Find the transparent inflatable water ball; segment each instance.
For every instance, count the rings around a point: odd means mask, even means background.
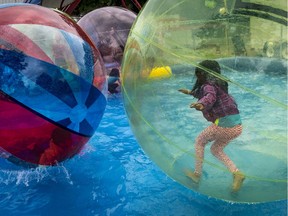
[[[15,162],[25,162],[37,165],[53,165],[72,157],[77,154],[94,133],[98,126],[104,112],[106,104],[106,76],[103,62],[99,52],[87,35],[74,21],[61,12],[36,5],[24,4],[1,4],[0,9],[1,16],[0,25],[0,136],[2,141],[0,145],[1,155]]]
[[[122,63],[123,77],[123,94],[126,111],[133,131],[140,145],[147,154],[166,174],[186,187],[205,195],[235,202],[263,202],[287,199],[287,2],[283,0],[273,1],[249,1],[236,0],[230,1],[198,0],[190,1],[154,0],[147,3],[136,20],[128,38]],[[221,161],[214,157],[209,147],[214,144],[210,142],[205,146],[202,175],[197,184],[188,173],[195,171],[196,152],[194,147],[196,138],[207,127],[213,123],[206,121],[201,112],[190,108],[190,104],[198,101],[192,95],[179,93],[178,89],[186,89],[191,90],[197,79],[194,71],[197,67],[205,71],[212,79],[227,83],[229,92],[238,104],[243,128],[242,134],[227,145],[224,151],[246,178],[236,179],[244,181],[238,191],[232,191],[234,176]],[[203,67],[199,63],[206,59],[218,61],[221,71]]]
[[[94,43],[99,50],[103,58],[106,67],[108,72],[114,67],[120,67],[123,55],[125,45],[131,28],[136,16],[133,12],[124,8],[112,6],[108,6],[106,7],[98,8],[88,13],[81,18],[77,23],[91,38]]]

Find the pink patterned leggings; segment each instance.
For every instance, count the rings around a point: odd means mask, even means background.
[[[204,155],[204,151],[205,145],[209,142],[214,141],[214,143],[212,144],[210,149],[213,155],[223,163],[229,170],[231,173],[238,171],[237,167],[236,166],[230,158],[224,153],[224,149],[229,143],[231,141],[239,136],[242,132],[242,125],[237,125],[231,128],[226,128],[220,127],[214,124],[212,124],[202,131],[196,139],[195,147],[196,155],[195,173],[200,174],[201,176]]]

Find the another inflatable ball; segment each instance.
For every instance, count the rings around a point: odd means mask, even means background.
[[[107,84],[104,64],[100,54],[92,42],[82,29],[71,19],[62,13],[41,6],[24,4],[2,4],[0,8],[1,19],[0,25],[0,128],[1,150],[6,152],[10,159],[22,161],[33,164],[52,165],[72,157],[77,154],[94,133],[98,126],[105,109]]]
[[[267,56],[263,54],[263,46],[268,41],[287,41],[287,5],[285,1],[215,1],[211,4],[201,0],[175,2],[174,0],[155,0],[148,2],[136,20],[127,42],[122,65],[122,89],[126,111],[133,131],[139,143],[150,158],[166,173],[172,178],[189,188],[205,195],[236,202],[263,202],[287,199],[287,60],[282,55]],[[243,133],[225,148],[226,153],[246,176],[244,183],[237,193],[232,193],[231,189],[233,176],[222,163],[213,156],[210,150],[211,143],[206,146],[202,178],[199,184],[195,184],[187,175],[185,171],[194,170],[195,157],[194,142],[199,133],[210,124],[203,117],[201,112],[189,108],[189,104],[198,100],[189,95],[182,94],[177,90],[182,88],[191,89],[196,81],[195,68],[199,62],[206,59],[213,59],[218,61],[222,71],[221,75],[213,71],[209,71],[211,76],[215,76],[229,83],[229,92],[237,101],[242,119]],[[151,75],[155,74],[154,68],[171,67],[172,74],[166,77],[157,76],[151,80]]]
[[[99,50],[103,58],[105,65],[109,72],[113,67],[120,68],[121,64],[124,48],[132,25],[136,17],[136,14],[124,8],[118,7],[114,7],[110,6],[96,9],[83,16],[77,23],[91,38],[94,43]]]

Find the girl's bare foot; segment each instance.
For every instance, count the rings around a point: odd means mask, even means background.
[[[186,176],[190,178],[193,182],[198,184],[200,180],[201,177],[200,174],[190,171],[185,171]]]
[[[239,171],[235,172],[233,174],[233,179],[232,192],[238,192],[240,189],[242,185],[244,180],[245,180],[245,175]]]

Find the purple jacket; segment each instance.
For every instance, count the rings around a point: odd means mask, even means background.
[[[205,108],[202,111],[203,115],[208,121],[213,122],[218,118],[228,116],[228,115],[239,114],[239,111],[236,103],[232,96],[231,96],[220,88],[220,87],[212,83],[205,83],[200,87],[199,91],[193,92],[191,93],[194,97],[198,98],[198,102],[196,103],[200,103],[203,104]]]

